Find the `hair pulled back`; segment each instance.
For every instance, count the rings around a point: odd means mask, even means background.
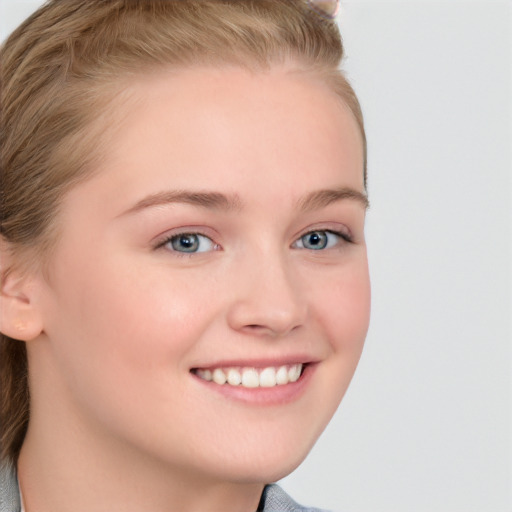
[[[343,55],[342,43],[336,24],[322,18],[302,0],[50,0],[13,32],[1,48],[0,191],[0,234],[11,253],[21,261],[42,261],[47,258],[58,233],[58,208],[64,194],[78,182],[90,176],[108,143],[109,122],[115,102],[128,80],[154,70],[201,65],[236,65],[259,71],[286,61],[296,62],[302,68],[317,73],[329,83],[355,116],[365,142],[363,122],[358,101],[352,89],[338,68]],[[29,402],[28,367],[25,343],[0,334],[0,458],[16,463],[29,421]],[[0,266],[1,278],[11,269]]]

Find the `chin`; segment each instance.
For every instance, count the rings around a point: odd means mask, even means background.
[[[212,468],[213,472],[220,473],[222,478],[227,481],[233,481],[241,483],[261,483],[265,484],[275,482],[290,474],[303,462],[317,438],[307,443],[302,444],[294,442],[269,443],[256,447],[247,447],[225,457],[222,464],[216,464],[217,468]]]

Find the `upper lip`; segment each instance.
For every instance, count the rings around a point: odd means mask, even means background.
[[[271,358],[232,359],[218,360],[214,362],[201,364],[192,367],[192,369],[226,368],[233,367],[242,367],[257,368],[276,367],[297,364],[306,364],[319,362],[319,359],[314,357],[301,355],[288,355],[284,356]]]

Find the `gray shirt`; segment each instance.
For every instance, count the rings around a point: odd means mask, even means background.
[[[277,485],[272,484],[265,487],[257,512],[323,512],[319,509],[302,507],[294,501]],[[21,508],[19,490],[15,470],[7,464],[4,463],[0,465],[0,512],[20,512]]]

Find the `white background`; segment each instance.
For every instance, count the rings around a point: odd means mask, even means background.
[[[369,145],[369,186],[371,205],[367,229],[373,289],[372,323],[360,367],[337,415],[304,464],[281,484],[299,502],[342,512],[512,512],[512,357],[511,353],[512,223],[512,3],[505,1],[354,1],[344,3],[339,18],[347,55],[344,66],[359,95],[365,115]],[[1,39],[41,2],[30,0],[4,0],[0,5]]]

